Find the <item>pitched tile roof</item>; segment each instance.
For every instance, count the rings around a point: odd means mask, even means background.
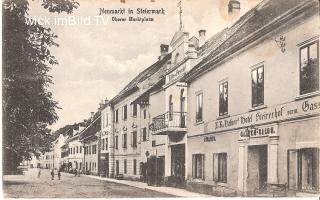
[[[319,3],[315,0],[290,0],[286,1],[278,0],[264,0],[259,4],[244,15],[231,27],[223,30],[214,36],[199,50],[199,54],[202,58],[199,63],[195,66],[184,76],[183,80],[190,82],[195,78],[205,71],[212,68],[214,64],[218,63],[228,56],[259,38],[266,34],[268,32],[259,31],[283,17],[285,20],[280,20],[280,23],[284,23],[291,19],[284,16],[294,12],[302,12],[311,7],[318,7]],[[251,40],[247,39],[252,36]]]

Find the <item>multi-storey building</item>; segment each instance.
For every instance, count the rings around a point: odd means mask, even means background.
[[[69,169],[76,170],[74,169],[80,170],[78,169],[83,169],[83,162],[84,158],[83,145],[80,141],[79,138],[81,131],[85,128],[84,124],[80,123],[81,124],[75,124],[72,131],[72,135],[67,141],[69,150],[68,153],[68,169],[71,170]]]
[[[114,160],[113,131],[113,113],[112,108],[108,100],[106,99],[103,107],[101,110],[101,135],[100,144],[101,148],[100,165],[99,167],[102,175],[104,176],[113,178],[114,176]]]
[[[40,162],[41,168],[49,169],[53,169],[54,167],[54,155],[53,151],[49,151],[44,153],[41,155],[41,160]]]
[[[99,175],[99,163],[100,153],[101,123],[101,117],[100,110],[95,113],[90,113],[92,114],[91,118],[87,121],[87,125],[86,126],[81,132],[79,137],[79,141],[83,145],[83,149],[84,149],[82,153],[83,158],[82,162],[83,164],[84,165],[80,166],[80,170],[84,168],[84,172],[87,174]]]
[[[59,170],[60,170],[61,166],[62,168],[63,163],[61,147],[65,144],[66,140],[65,136],[62,134],[60,134],[58,138],[53,142],[54,161],[54,167]]]
[[[186,158],[186,172],[187,188],[195,190],[201,190],[208,193],[231,195],[242,194],[249,195],[273,187],[286,186],[290,191],[305,192],[319,192],[319,149],[320,145],[319,124],[319,31],[318,27],[319,21],[319,2],[310,0],[301,1],[295,0],[287,1],[265,0],[242,17],[231,27],[218,34],[208,48],[211,49],[191,71],[183,78],[188,84],[188,132]]]

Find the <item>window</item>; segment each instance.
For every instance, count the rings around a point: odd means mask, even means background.
[[[132,116],[135,117],[137,116],[137,104],[135,103],[133,104],[132,105]]]
[[[115,112],[115,123],[118,123],[118,108]]]
[[[97,145],[92,145],[92,154],[96,154],[97,152]]]
[[[123,110],[122,114],[123,120],[127,120],[127,105],[123,106],[122,112]]]
[[[147,116],[147,112],[145,108],[143,111],[143,117],[145,120]]]
[[[103,137],[102,142],[102,150],[104,150],[105,146],[105,139]]]
[[[128,173],[127,172],[127,161],[128,160],[124,159],[124,174]]]
[[[214,181],[218,182],[227,183],[227,153],[215,153],[217,154],[213,154],[213,177]]]
[[[79,152],[78,153],[79,150],[78,149],[79,147],[77,145],[76,150],[77,155]]]
[[[146,127],[142,129],[142,137],[143,141],[146,141],[147,139],[147,132]]]
[[[132,147],[137,147],[137,132],[135,131],[133,132],[132,133]]]
[[[300,48],[300,95],[305,94],[317,91],[319,90],[319,42],[317,41]]]
[[[152,142],[152,147],[155,147],[156,145],[156,141],[154,139]]]
[[[173,119],[173,104],[172,95],[170,95],[169,98],[169,121],[172,121]]]
[[[265,104],[264,103],[264,66],[260,66],[252,70],[252,74],[251,72],[252,78],[252,107],[253,107]]]
[[[115,149],[118,149],[118,136],[115,136]]]
[[[80,153],[82,153],[82,146],[78,147],[80,148]]]
[[[105,138],[105,149],[108,150],[108,138]]]
[[[203,94],[201,93],[197,95],[196,98],[196,122],[200,122],[203,121]]]
[[[89,152],[90,155],[91,153],[91,146],[92,145],[88,146]]]
[[[122,139],[122,146],[123,148],[127,148],[127,134],[126,133],[121,136],[123,136]]]
[[[192,176],[193,178],[202,179],[204,180],[205,179],[204,172],[204,154],[193,154],[192,157],[192,168],[193,166],[192,172]]]
[[[228,114],[228,83],[227,81],[222,83],[219,86],[219,116],[222,116]]]
[[[133,174],[136,175],[136,173],[137,161],[135,158],[133,161]]]

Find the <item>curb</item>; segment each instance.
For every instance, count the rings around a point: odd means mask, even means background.
[[[82,175],[87,177],[96,179],[110,182],[122,184],[138,188],[143,189],[147,189],[167,194],[172,195],[179,197],[213,197],[213,196],[197,193],[188,191],[184,189],[177,188],[171,187],[165,187],[163,186],[159,187],[153,186],[149,186],[145,183],[140,182],[136,181],[130,181],[113,179],[96,176],[90,175]]]

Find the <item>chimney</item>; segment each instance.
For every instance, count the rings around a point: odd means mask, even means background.
[[[230,0],[228,4],[228,11],[229,15],[231,13],[240,11],[240,2],[236,0]]]
[[[200,30],[198,31],[199,33],[199,47],[200,47],[205,43],[206,39],[206,30]]]
[[[103,110],[102,109],[104,106],[104,100],[101,100],[99,104],[99,110]]]
[[[161,44],[160,47],[160,53],[159,60],[163,59],[168,53],[169,51],[169,45],[163,44]]]
[[[109,101],[107,97],[104,101],[104,102],[106,106],[109,102]]]
[[[92,120],[94,116],[94,112],[91,112],[91,118]]]

